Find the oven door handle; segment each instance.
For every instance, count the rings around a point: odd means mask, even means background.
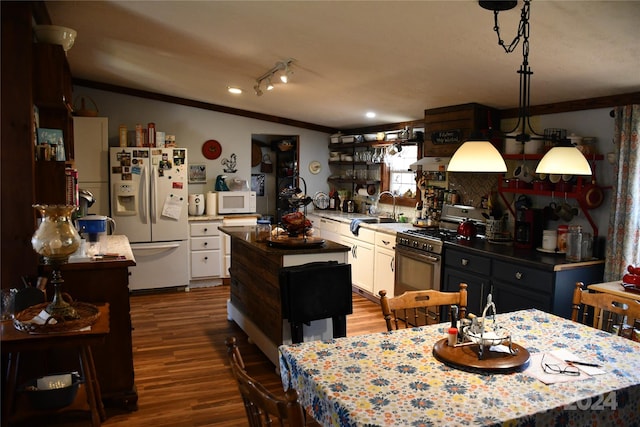
[[[435,262],[439,262],[440,259],[432,256],[426,255],[425,257],[426,259],[435,263]]]

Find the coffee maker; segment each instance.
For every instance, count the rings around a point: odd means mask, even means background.
[[[514,240],[514,246],[517,248],[522,248],[531,249],[541,246],[542,238],[542,234],[544,227],[543,212],[539,209],[526,208],[516,209]]]

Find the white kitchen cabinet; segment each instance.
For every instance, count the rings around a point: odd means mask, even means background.
[[[220,277],[222,272],[221,263],[222,258],[221,254],[222,250],[221,235],[218,228],[221,223],[220,221],[198,221],[190,223],[190,276],[191,280],[195,280],[216,277]]]
[[[341,236],[341,243],[349,247],[348,260],[352,267],[352,281],[354,285],[373,295],[374,275],[374,251],[375,231],[361,228],[360,229],[357,237],[350,232],[349,224],[340,224]]]
[[[394,297],[395,273],[395,236],[391,234],[380,232],[376,232],[375,237],[375,255],[374,272],[373,295],[378,297],[378,292],[383,289],[387,291],[387,296]]]
[[[108,117],[73,117],[74,145],[74,156],[75,166],[78,170],[79,188],[90,191],[94,196],[96,200],[93,206],[88,209],[89,213],[103,215],[109,215],[109,192],[108,183],[109,179],[108,166]]]
[[[340,227],[340,223],[334,220],[323,218],[319,218],[318,222],[314,222],[314,228],[319,227],[321,231],[320,237],[324,238],[322,239],[340,243],[341,239],[339,232]]]

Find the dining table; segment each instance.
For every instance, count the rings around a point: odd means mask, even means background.
[[[614,425],[627,426],[640,424],[640,343],[536,309],[528,309],[497,314],[492,321],[509,331],[512,342],[525,349],[530,355],[522,365],[510,370],[468,369],[455,363],[444,363],[434,353],[434,346],[446,338],[451,323],[444,323],[391,331],[279,346],[279,366],[283,388],[296,388],[301,403],[310,415],[323,426],[491,426]],[[563,358],[598,366],[590,367],[566,362]]]

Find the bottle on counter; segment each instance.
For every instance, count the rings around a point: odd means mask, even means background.
[[[265,219],[259,219],[257,221],[255,233],[255,238],[256,242],[266,242],[271,235],[271,225],[269,220]]]
[[[420,201],[416,203],[415,214],[415,218],[414,222],[423,218],[422,216],[423,214],[423,203],[421,199]]]
[[[334,203],[334,210],[340,210],[341,206],[341,201],[339,195],[337,191],[334,191],[333,199]]]
[[[568,225],[559,225],[557,229],[557,243],[558,251],[562,253],[562,252],[566,252],[567,248],[567,241]]]

